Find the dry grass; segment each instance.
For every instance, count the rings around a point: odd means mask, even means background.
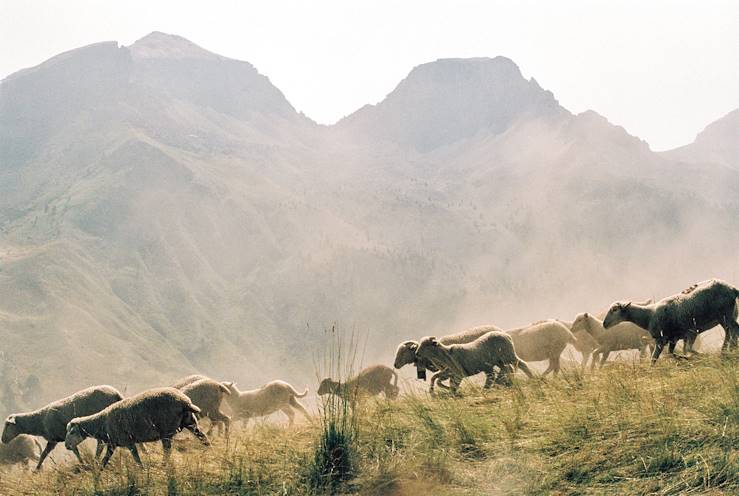
[[[459,397],[407,394],[395,402],[378,401],[366,404],[358,413],[358,438],[354,448],[355,476],[341,485],[339,493],[413,495],[432,490],[437,494],[739,494],[739,385],[737,360],[705,356],[686,362],[663,360],[654,368],[640,364],[615,363],[591,376],[571,371],[556,379],[520,381],[513,388],[484,391],[473,385],[467,386]],[[323,423],[317,420],[292,428],[263,425],[233,434],[230,444],[219,438],[211,449],[201,449],[193,439],[183,438],[170,466],[161,464],[161,450],[152,444],[144,458],[146,468],[138,470],[125,450],[116,454],[108,470],[81,469],[70,463],[46,467],[39,475],[17,469],[0,477],[1,494],[123,495],[146,494],[226,494],[237,495],[312,494],[310,473]]]

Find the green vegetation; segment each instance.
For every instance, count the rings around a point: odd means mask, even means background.
[[[687,361],[661,360],[654,369],[645,364],[614,363],[592,375],[569,371],[554,379],[518,380],[513,388],[484,391],[472,383],[464,386],[460,395],[432,397],[408,392],[396,401],[367,401],[353,416],[348,409],[324,410],[324,416],[290,429],[266,423],[235,431],[229,443],[218,437],[210,450],[199,447],[197,441],[184,436],[169,468],[162,465],[160,448],[151,444],[144,456],[145,469],[137,469],[128,453],[120,449],[106,470],[79,468],[72,463],[49,464],[40,475],[17,470],[1,475],[0,493],[4,494],[123,495],[166,494],[170,495],[373,494],[414,495],[433,490],[435,494],[491,495],[498,494],[739,494],[739,365],[736,359],[701,356]],[[337,448],[344,449],[340,464],[335,464]]]

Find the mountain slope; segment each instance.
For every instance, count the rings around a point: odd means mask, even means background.
[[[735,280],[739,172],[710,162],[684,163],[650,151],[647,144],[593,112],[572,115],[506,58],[442,60],[416,67],[381,104],[361,109],[333,127],[319,126],[295,111],[281,92],[247,63],[220,57],[176,36],[154,33],[126,48],[110,42],[74,50],[5,79],[0,88],[0,334],[15,352],[4,357],[12,386],[32,373],[41,377],[46,397],[95,381],[140,387],[171,381],[176,375],[195,370],[239,381],[244,387],[277,377],[304,384],[335,322],[367,343],[365,361],[388,361],[398,340],[484,322],[510,327],[545,317],[569,318],[579,311],[600,308],[617,298],[667,295],[696,280],[716,275]]]

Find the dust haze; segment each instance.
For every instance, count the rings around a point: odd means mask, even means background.
[[[738,284],[739,157],[734,141],[739,125],[737,110],[706,129],[694,143],[670,152],[654,153],[645,142],[592,111],[573,115],[534,79],[524,79],[514,61],[504,57],[438,60],[418,65],[379,105],[363,107],[333,126],[319,125],[293,108],[284,95],[250,64],[213,54],[177,36],[154,32],[129,47],[107,42],[77,49],[5,78],[0,86],[0,334],[4,343],[2,411],[34,407],[87,385],[108,383],[134,392],[196,371],[249,388],[277,378],[315,389],[314,359],[330,343],[332,326],[364,339],[363,363],[390,363],[398,342],[490,323],[507,329],[549,317],[570,321],[581,311],[599,311],[614,301],[665,297],[713,276]]]

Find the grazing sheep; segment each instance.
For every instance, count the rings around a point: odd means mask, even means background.
[[[230,418],[220,410],[223,398],[232,394],[227,386],[211,379],[206,378],[194,381],[178,389],[184,393],[200,410],[198,418],[206,417],[210,419],[212,424],[210,429],[207,434],[209,435],[213,427],[218,424],[219,434],[221,431],[221,426],[225,424],[225,434],[229,435]]]
[[[545,320],[523,327],[504,331],[512,337],[516,353],[523,360],[527,362],[548,360],[548,366],[543,375],[553,372],[556,376],[560,369],[560,356],[568,344],[577,345],[577,339],[564,324],[556,320]]]
[[[637,349],[643,358],[649,346],[654,346],[654,340],[648,332],[640,327],[630,322],[623,322],[613,327],[610,331],[606,332],[601,320],[587,313],[577,315],[572,327],[573,332],[584,332],[593,337],[600,344],[594,351],[590,370],[594,369],[600,355],[600,367],[604,365],[610,353],[616,351]]]
[[[38,461],[42,450],[40,443],[34,437],[24,434],[17,436],[7,444],[0,444],[0,465],[26,464],[29,460]]]
[[[414,364],[417,369],[417,375],[418,379],[426,380],[426,370],[433,372],[437,372],[438,370],[433,363],[423,359],[419,359],[416,353],[419,343],[413,340],[404,342],[397,348],[394,364],[394,368],[399,369],[408,364]],[[438,338],[441,343],[447,345],[468,343],[477,339],[487,333],[493,331],[501,331],[501,329],[491,325],[472,327],[463,331]]]
[[[291,385],[284,381],[274,380],[257,389],[245,391],[239,391],[234,383],[230,382],[223,383],[230,390],[230,395],[225,397],[228,405],[234,413],[235,417],[247,423],[250,418],[266,416],[280,410],[288,417],[289,425],[293,425],[295,414],[293,409],[298,409],[307,419],[309,415],[303,405],[296,399],[305,397],[309,391],[307,387],[302,394],[297,392]]]
[[[652,358],[652,364],[658,359],[665,344],[669,344],[669,352],[675,356],[675,346],[678,340],[685,339],[687,343],[692,343],[694,336],[717,325],[721,325],[726,332],[722,350],[736,347],[739,334],[739,325],[735,319],[736,299],[739,295],[738,289],[720,280],[712,279],[698,284],[680,293],[663,299],[656,303],[645,305],[618,302],[613,304],[606,315],[603,326],[607,329],[625,321],[633,322],[640,327],[647,329],[656,342]]]
[[[64,441],[66,433],[66,426],[69,421],[76,417],[97,413],[110,405],[122,400],[123,396],[114,387],[102,385],[88,388],[56,401],[32,412],[13,414],[6,419],[2,437],[2,443],[8,443],[17,436],[21,434],[28,434],[45,438],[47,443],[37,463],[36,470],[40,469],[45,459],[58,443]],[[76,446],[72,450],[80,462],[82,462],[80,454]],[[96,456],[101,452],[102,444],[98,441]]]
[[[317,393],[322,396],[328,394],[333,394],[341,397],[345,400],[349,400],[353,406],[357,401],[363,397],[370,396],[374,396],[384,393],[385,397],[389,399],[393,399],[397,397],[399,393],[399,389],[397,385],[398,377],[397,373],[391,368],[384,365],[374,365],[366,368],[359,372],[359,374],[343,383],[330,378],[326,378],[321,381]]]
[[[185,394],[175,388],[165,387],[146,391],[116,403],[95,414],[72,419],[66,427],[65,446],[74,451],[85,438],[92,437],[105,444],[107,449],[101,464],[105,467],[117,447],[124,447],[128,448],[137,464],[142,465],[135,443],[161,441],[163,447],[165,462],[169,457],[174,435],[184,428],[189,430],[206,446],[210,445],[207,436],[200,431],[195,415],[201,411]]]
[[[450,345],[441,344],[435,337],[426,337],[421,340],[417,351],[417,355],[432,362],[440,370],[431,377],[431,388],[432,392],[435,381],[442,377],[449,377],[452,391],[456,391],[464,378],[484,372],[487,376],[484,388],[491,387],[496,378],[495,367],[498,367],[506,382],[510,382],[510,377],[516,368],[520,368],[528,377],[534,377],[527,364],[517,356],[511,336],[503,332],[491,331],[470,343]]]
[[[180,390],[184,387],[197,381],[206,379],[210,379],[209,377],[199,374],[195,374],[184,377],[170,387],[177,389],[181,389]]]

